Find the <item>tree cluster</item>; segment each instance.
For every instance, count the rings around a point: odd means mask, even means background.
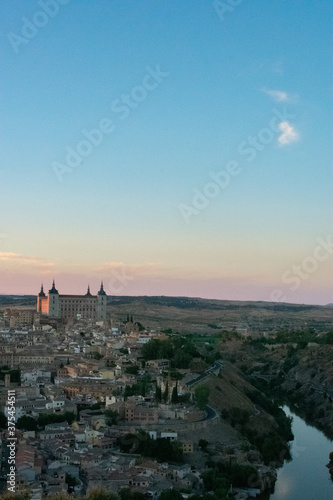
[[[202,473],[202,478],[207,491],[213,491],[220,499],[224,499],[228,498],[228,494],[231,484],[236,487],[251,487],[255,486],[258,487],[257,482],[258,481],[256,468],[246,465],[241,465],[236,463],[230,462],[224,462],[210,463],[211,467]]]
[[[27,415],[22,416],[17,420],[16,427],[21,430],[30,431],[37,430],[37,428],[45,427],[46,425],[56,423],[67,421],[69,425],[75,421],[76,417],[74,412],[66,412],[63,414],[40,414],[37,419],[34,418]]]
[[[173,368],[187,369],[194,357],[200,356],[194,344],[188,339],[181,337],[176,337],[166,340],[153,339],[142,347],[142,355],[145,360],[164,359],[170,360],[170,366]]]
[[[132,386],[128,385],[125,386],[124,395],[125,399],[130,396],[139,395],[145,397],[149,392],[152,387],[152,383],[151,378],[149,375],[144,375],[136,384],[130,385]]]
[[[307,328],[309,329],[296,330],[280,329],[276,334],[276,338],[271,338],[261,337],[257,339],[253,339],[250,343],[254,346],[257,346],[259,344],[292,343],[297,344],[299,349],[304,349],[309,342],[314,342],[320,344],[333,344],[333,330],[329,331],[323,335],[319,336],[317,332],[312,328]]]
[[[104,414],[105,414],[106,419],[107,417],[106,423],[108,426],[117,425],[119,421],[119,416],[118,412],[115,411],[110,409],[106,409]]]
[[[123,453],[136,453],[156,459],[162,462],[167,461],[178,462],[182,462],[183,454],[181,446],[179,442],[172,442],[167,439],[163,438],[152,439],[146,431],[139,431],[137,434],[129,433],[117,439],[117,444]]]
[[[196,387],[194,393],[196,402],[200,410],[204,410],[208,402],[209,398],[210,390],[208,386],[204,385],[199,385],[201,386]]]
[[[16,383],[20,385],[21,383],[21,373],[20,369],[11,369],[7,366],[2,366],[0,369],[0,380],[4,381],[5,379],[5,375],[9,374],[11,382]]]
[[[247,438],[249,442],[259,450],[262,456],[264,462],[267,466],[272,462],[282,463],[284,459],[290,459],[290,448],[288,444],[288,440],[292,439],[291,424],[291,419],[285,415],[283,411],[275,413],[275,410],[271,413],[274,417],[277,424],[277,428],[276,431],[265,434],[259,434],[258,431],[248,426],[250,414],[248,410],[236,408],[231,408],[229,411],[225,409],[221,412],[223,418],[227,420],[240,433]]]

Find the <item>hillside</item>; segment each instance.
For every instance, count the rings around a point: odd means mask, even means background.
[[[221,329],[246,329],[251,335],[280,328],[292,328],[299,329],[305,327],[312,327],[320,331],[324,331],[333,327],[333,312],[332,308],[325,306],[264,302],[231,301],[181,297],[109,297],[109,304],[108,309],[113,318],[125,319],[128,314],[133,315],[135,321],[140,321],[143,325],[153,328],[171,328],[175,331],[208,334],[210,335]]]
[[[222,329],[234,329],[246,330],[252,335],[281,328],[314,328],[321,332],[333,328],[333,307],[327,306],[266,302],[236,301],[218,300],[183,297],[147,296],[134,297],[124,296],[108,296],[108,314],[115,319],[124,320],[129,313],[135,320],[150,328],[172,328],[173,332],[207,334],[211,335]],[[29,307],[34,308],[36,304],[36,296],[29,296],[0,295],[0,310],[10,307]]]
[[[248,380],[271,394],[279,397],[296,411],[323,430],[329,437],[333,438],[333,368],[332,363],[333,345],[319,345],[313,344],[308,347],[300,345],[295,347],[291,345],[277,344],[270,349],[266,345],[259,349],[259,345],[245,345],[229,349],[224,343],[224,352],[232,352],[236,363],[247,375]]]

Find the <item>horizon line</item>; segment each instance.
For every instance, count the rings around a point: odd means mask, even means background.
[[[126,297],[138,298],[153,297],[182,298],[202,300],[208,301],[231,302],[238,302],[243,303],[250,302],[258,302],[270,304],[276,304],[299,305],[321,307],[328,307],[333,306],[333,303],[321,304],[295,302],[273,301],[256,299],[250,300],[228,299],[207,298],[203,297],[194,296],[178,295],[148,295],[106,295],[109,297],[113,297],[117,298]],[[0,297],[38,297],[38,294],[10,294],[0,293]],[[61,295],[69,295],[67,294],[58,294]],[[75,295],[81,295],[79,294],[72,294]]]

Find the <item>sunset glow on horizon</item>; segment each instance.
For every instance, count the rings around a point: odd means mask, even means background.
[[[2,59],[5,72],[0,84],[1,146],[2,181],[0,185],[0,294],[38,294],[42,282],[48,291],[54,278],[60,293],[85,293],[88,285],[95,294],[103,279],[107,295],[156,295],[185,296],[229,300],[256,300],[326,305],[333,302],[332,288],[333,254],[332,208],[331,86],[330,26],[333,4],[324,0],[316,2],[241,2],[222,17],[214,2],[145,1],[118,0],[114,2],[59,1],[59,8],[53,16],[36,14],[42,10],[39,2],[2,2]]]

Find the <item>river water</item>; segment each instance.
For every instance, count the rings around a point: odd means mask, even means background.
[[[333,442],[328,439],[322,432],[315,428],[306,424],[304,420],[294,414],[286,406],[283,409],[287,415],[291,415],[293,418],[292,428],[295,439],[292,441],[291,452],[293,459],[291,462],[285,464],[278,472],[278,476],[275,486],[274,493],[269,496],[269,500],[333,500],[333,482],[328,470],[325,466],[329,461],[329,453],[333,451]]]

